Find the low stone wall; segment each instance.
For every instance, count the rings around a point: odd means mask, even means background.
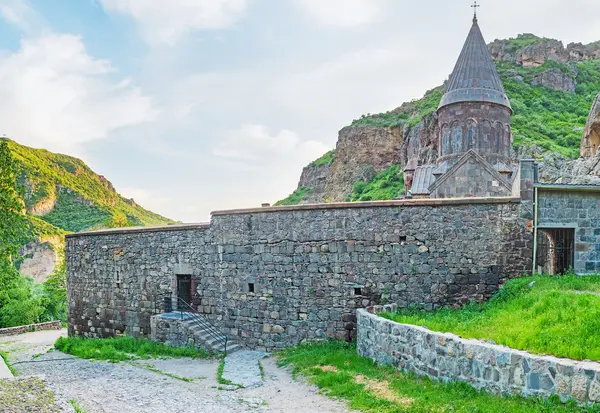
[[[59,319],[58,321],[54,321],[37,324],[5,328],[0,329],[0,337],[5,336],[17,335],[20,334],[34,331],[49,330],[60,330],[62,327],[62,323]]]
[[[400,369],[443,381],[461,381],[494,394],[506,394],[547,397],[556,394],[564,401],[574,399],[581,403],[600,402],[600,363],[586,361],[582,362],[548,356],[541,356],[478,340],[464,339],[453,334],[434,332],[422,327],[397,323],[380,317],[374,313],[396,311],[396,305],[376,306],[357,311],[358,335],[358,351],[360,355],[367,357],[381,364],[392,365]]]

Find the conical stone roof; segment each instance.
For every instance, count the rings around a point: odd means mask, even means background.
[[[451,104],[465,102],[488,102],[505,106],[512,110],[511,106],[493,61],[475,17],[471,29],[447,86],[447,90],[442,99],[438,109]]]

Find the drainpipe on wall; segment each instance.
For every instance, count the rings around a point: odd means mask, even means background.
[[[534,233],[533,258],[533,262],[532,275],[536,275],[537,259],[537,249],[538,227],[538,187],[534,185],[534,214],[533,229]]]

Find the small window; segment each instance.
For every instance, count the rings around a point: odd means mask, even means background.
[[[255,284],[253,283],[248,283],[248,292],[250,293],[254,293],[255,291]]]
[[[362,295],[362,288],[358,287],[355,287],[354,290],[354,295],[358,296]]]

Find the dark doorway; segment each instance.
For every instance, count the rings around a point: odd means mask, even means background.
[[[537,263],[537,271],[550,275],[563,274],[574,267],[574,246],[575,230],[572,228],[564,228],[556,229],[548,228],[538,230],[537,253],[536,259]]]
[[[191,275],[177,275],[177,294],[178,300],[177,307],[179,310],[183,310],[187,311],[192,301],[192,284]]]

